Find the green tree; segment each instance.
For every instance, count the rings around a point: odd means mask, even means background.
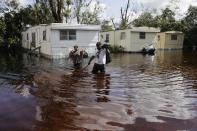
[[[33,7],[30,5],[28,5],[28,6],[24,8],[24,7],[21,8],[19,12],[20,13],[23,24],[25,26],[29,24],[29,25],[33,25],[37,24],[36,19],[35,21],[35,16],[33,15],[34,13],[33,14],[34,10]]]
[[[174,30],[179,31],[185,31],[186,29],[185,21],[181,20],[177,21],[175,18],[175,13],[167,7],[163,11],[162,9],[162,14],[160,15],[158,15],[154,17],[153,16],[151,12],[146,12],[142,13],[139,17],[132,22],[134,26],[138,26],[137,27],[141,26],[156,27],[160,27],[161,29],[161,31],[170,31]]]
[[[162,12],[162,13],[158,22],[159,26],[161,27],[161,31],[169,31],[174,30],[174,26],[176,21],[175,20],[175,16],[174,18],[175,14],[172,10],[168,9],[170,8],[165,8]]]
[[[22,23],[21,19],[22,21],[20,14],[15,12],[8,12],[10,13],[5,13],[4,18],[6,27],[4,35],[4,46],[8,48],[9,47],[14,45],[15,44],[19,44],[20,46],[21,40],[21,34],[23,27],[22,29],[22,24],[20,23]]]
[[[19,8],[19,1],[17,0],[6,0],[5,2],[5,6],[4,10],[8,10],[8,12],[17,11]]]
[[[120,27],[118,28],[122,29],[126,29],[130,27],[128,26],[130,26],[132,22],[128,21],[130,20],[129,7],[130,9],[130,0],[128,0],[127,3],[126,7],[124,10],[121,6],[120,12],[121,10],[121,14]]]
[[[54,22],[54,21],[51,10],[50,11],[49,3],[48,5],[47,0],[36,0],[36,2],[32,5],[28,5],[28,6],[24,8],[25,7],[20,8],[19,12],[22,18],[22,23],[25,27],[27,24],[32,25],[45,24]]]
[[[197,6],[190,6],[188,9],[187,13],[186,14],[186,18],[185,16],[184,21],[185,22],[187,29],[186,27],[185,34],[185,45],[188,46],[193,46],[193,45],[197,46]]]
[[[136,19],[132,22],[133,24],[133,26],[140,27],[141,26],[156,27],[158,26],[157,21],[157,19],[152,16],[151,12],[145,12],[143,13]]]
[[[102,11],[102,9],[101,9],[99,1],[95,1],[97,2],[93,5],[93,10],[92,10],[86,5],[85,11],[83,13],[82,11],[81,20],[81,24],[97,24],[97,25],[101,23],[100,18],[99,16]]]
[[[185,20],[187,24],[188,29],[191,29],[197,25],[197,6],[190,6],[188,9],[187,13],[186,14]]]
[[[65,17],[65,21],[66,23],[70,22],[73,18],[76,18],[77,22],[77,23],[82,24],[100,24],[100,20],[99,16],[102,11],[99,1],[97,0],[93,10],[92,10],[88,7],[92,4],[92,0],[56,0],[48,0],[52,14],[53,14],[53,19],[54,17],[55,22],[60,23],[64,22],[63,21],[63,17]]]
[[[4,33],[1,33],[3,40],[1,41],[3,46],[7,48],[12,47],[10,46],[20,45],[21,41],[21,36],[22,26],[21,22],[22,23],[20,14],[18,12],[19,8],[18,4],[19,5],[16,0],[9,0],[11,1],[6,1],[6,2],[3,8],[4,16],[0,19],[4,21],[2,25],[3,27]]]
[[[70,20],[72,10],[71,6],[72,4],[72,0],[66,0],[65,2],[64,11],[64,15],[66,19],[66,23],[68,23],[69,18]]]
[[[80,23],[81,22],[81,18],[82,10],[85,5],[85,3],[84,5],[85,0],[74,0],[74,6],[75,14],[77,21],[77,23]]]
[[[112,31],[113,29],[113,27],[114,26],[110,25],[110,21],[104,20],[103,19],[101,26],[101,31],[105,32],[106,31]]]
[[[55,21],[55,22],[60,23],[64,22],[63,21],[63,19],[64,11],[63,13],[64,7],[64,0],[48,0],[52,14]],[[67,2],[72,0],[66,0]]]
[[[4,34],[6,27],[5,22],[2,17],[1,19],[0,17],[0,47],[4,41]]]
[[[36,1],[32,7],[31,17],[33,16],[33,17],[35,24],[45,24],[53,22],[54,20],[52,16],[52,14],[50,10],[49,3],[48,5],[47,0],[36,0]]]

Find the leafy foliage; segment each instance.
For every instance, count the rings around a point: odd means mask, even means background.
[[[100,19],[100,15],[102,11],[102,9],[100,5],[99,1],[97,1],[94,3],[92,3],[92,0],[88,2],[85,0],[80,0],[80,3],[79,4],[75,4],[75,13],[77,20],[78,23],[81,24],[97,24],[97,25],[101,23]]]
[[[113,29],[112,25],[109,24],[110,21],[104,20],[102,23],[101,27],[101,31],[105,32],[106,31],[112,31]]]
[[[4,37],[4,33],[6,28],[5,22],[1,17],[0,22],[0,47],[1,45],[2,44],[4,40],[3,35]]]
[[[187,28],[185,30],[185,43],[190,47],[194,45],[197,46],[197,6],[190,6],[186,15],[186,16],[183,21],[184,21],[185,24]]]
[[[120,9],[121,13],[121,17],[120,26],[119,28],[121,29],[125,29],[129,28],[129,27],[131,23],[130,21],[129,23],[130,17],[129,11],[130,5],[130,0],[128,0],[127,3],[126,7],[124,10],[121,6],[121,11]]]
[[[110,52],[113,53],[117,53],[125,51],[123,50],[125,49],[121,46],[115,45],[113,45],[109,47]]]
[[[152,12],[145,12],[141,14],[138,18],[139,19],[136,19],[132,22],[134,26],[138,27],[143,26],[153,27],[157,27],[158,26],[157,21],[158,18],[154,18],[151,13]]]

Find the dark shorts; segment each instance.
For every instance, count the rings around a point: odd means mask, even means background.
[[[82,62],[80,58],[78,57],[74,57],[73,59],[72,57],[74,68],[81,68]]]
[[[74,68],[78,69],[81,68],[82,64],[80,63],[72,63],[74,64]]]
[[[105,73],[105,68],[104,64],[97,64],[95,63],[93,67],[92,73],[94,74],[98,74],[99,70],[100,72],[101,73]]]

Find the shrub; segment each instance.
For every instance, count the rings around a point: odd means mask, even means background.
[[[114,46],[110,46],[109,49],[111,53],[119,53],[124,51],[124,48],[122,46],[116,45],[112,45]]]

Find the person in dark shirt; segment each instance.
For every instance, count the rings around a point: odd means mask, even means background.
[[[80,68],[82,65],[83,54],[83,50],[80,50],[77,45],[75,45],[73,50],[71,50],[69,54],[69,58],[72,59],[74,68]]]

